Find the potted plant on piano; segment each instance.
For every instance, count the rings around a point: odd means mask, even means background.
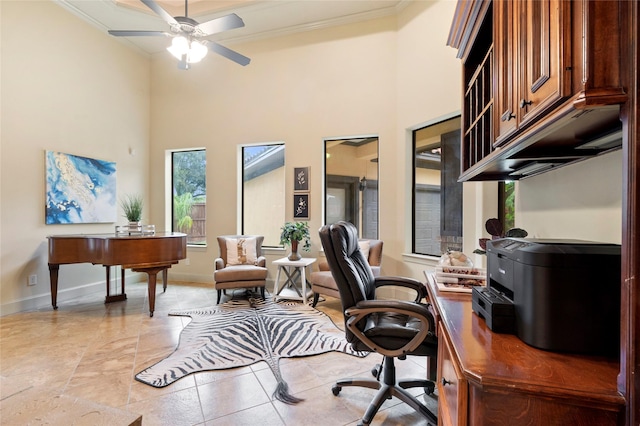
[[[298,245],[300,241],[304,241],[303,250],[308,251],[310,250],[310,236],[308,224],[307,222],[286,222],[281,229],[280,244],[284,245],[291,244],[291,253],[288,257],[291,261],[299,260],[302,258],[298,251]]]
[[[126,194],[121,200],[121,206],[124,213],[124,217],[128,220],[129,232],[141,232],[142,228],[141,222],[143,206],[143,197],[138,194]]]

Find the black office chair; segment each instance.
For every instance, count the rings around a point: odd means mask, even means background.
[[[406,403],[425,417],[430,422],[437,425],[437,417],[432,412],[405,389],[422,386],[427,394],[434,392],[435,384],[431,381],[424,379],[416,379],[397,381],[394,363],[395,358],[404,359],[406,355],[437,357],[437,342],[434,319],[426,304],[417,303],[426,295],[426,289],[423,284],[416,280],[400,277],[375,277],[359,248],[357,230],[353,224],[341,221],[335,224],[323,226],[319,232],[322,245],[331,271],[338,288],[344,313],[346,338],[357,351],[378,352],[384,356],[382,364],[379,369],[371,370],[377,378],[348,379],[338,380],[331,390],[337,396],[344,386],[357,386],[379,390],[362,417],[361,425],[369,425],[384,401],[394,396]],[[376,300],[376,289],[387,285],[408,287],[417,293],[415,302],[394,300]]]

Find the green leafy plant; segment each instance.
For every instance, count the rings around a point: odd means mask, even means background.
[[[188,234],[190,232],[193,225],[193,220],[191,216],[191,210],[194,203],[194,199],[191,193],[188,192],[174,197],[174,212],[176,220],[176,226],[180,232],[186,233]]]
[[[306,251],[310,251],[310,236],[308,224],[307,222],[287,222],[281,227],[280,244],[285,245],[290,244],[292,240],[299,241],[303,241],[304,243],[302,248]]]
[[[486,221],[485,226],[486,231],[493,237],[491,239],[495,239],[507,237],[520,238],[524,238],[528,236],[528,232],[523,229],[519,228],[511,228],[505,232],[504,227],[502,223],[499,219],[495,218],[491,218]],[[488,238],[480,238],[479,241],[480,249],[473,250],[473,253],[480,254],[486,254],[486,244],[490,239]]]
[[[130,222],[138,222],[141,220],[143,207],[143,198],[141,195],[133,194],[126,194],[121,200],[121,206],[124,212],[124,217]]]

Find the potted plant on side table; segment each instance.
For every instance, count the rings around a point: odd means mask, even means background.
[[[310,250],[310,237],[308,223],[306,222],[286,222],[281,229],[280,244],[284,245],[291,244],[291,252],[287,259],[292,261],[299,260],[302,258],[298,251],[298,245],[300,241],[303,241],[303,250],[308,251]]]

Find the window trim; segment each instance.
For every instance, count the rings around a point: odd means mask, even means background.
[[[173,154],[177,152],[198,151],[202,150],[207,152],[207,148],[201,145],[200,147],[178,148],[169,149],[165,150],[165,197],[164,220],[164,229],[169,230],[173,230],[173,220],[174,219],[173,210]],[[187,243],[187,247],[192,248],[206,248],[208,245],[208,235],[205,239],[204,244],[191,244]],[[205,173],[207,171],[205,166]]]

